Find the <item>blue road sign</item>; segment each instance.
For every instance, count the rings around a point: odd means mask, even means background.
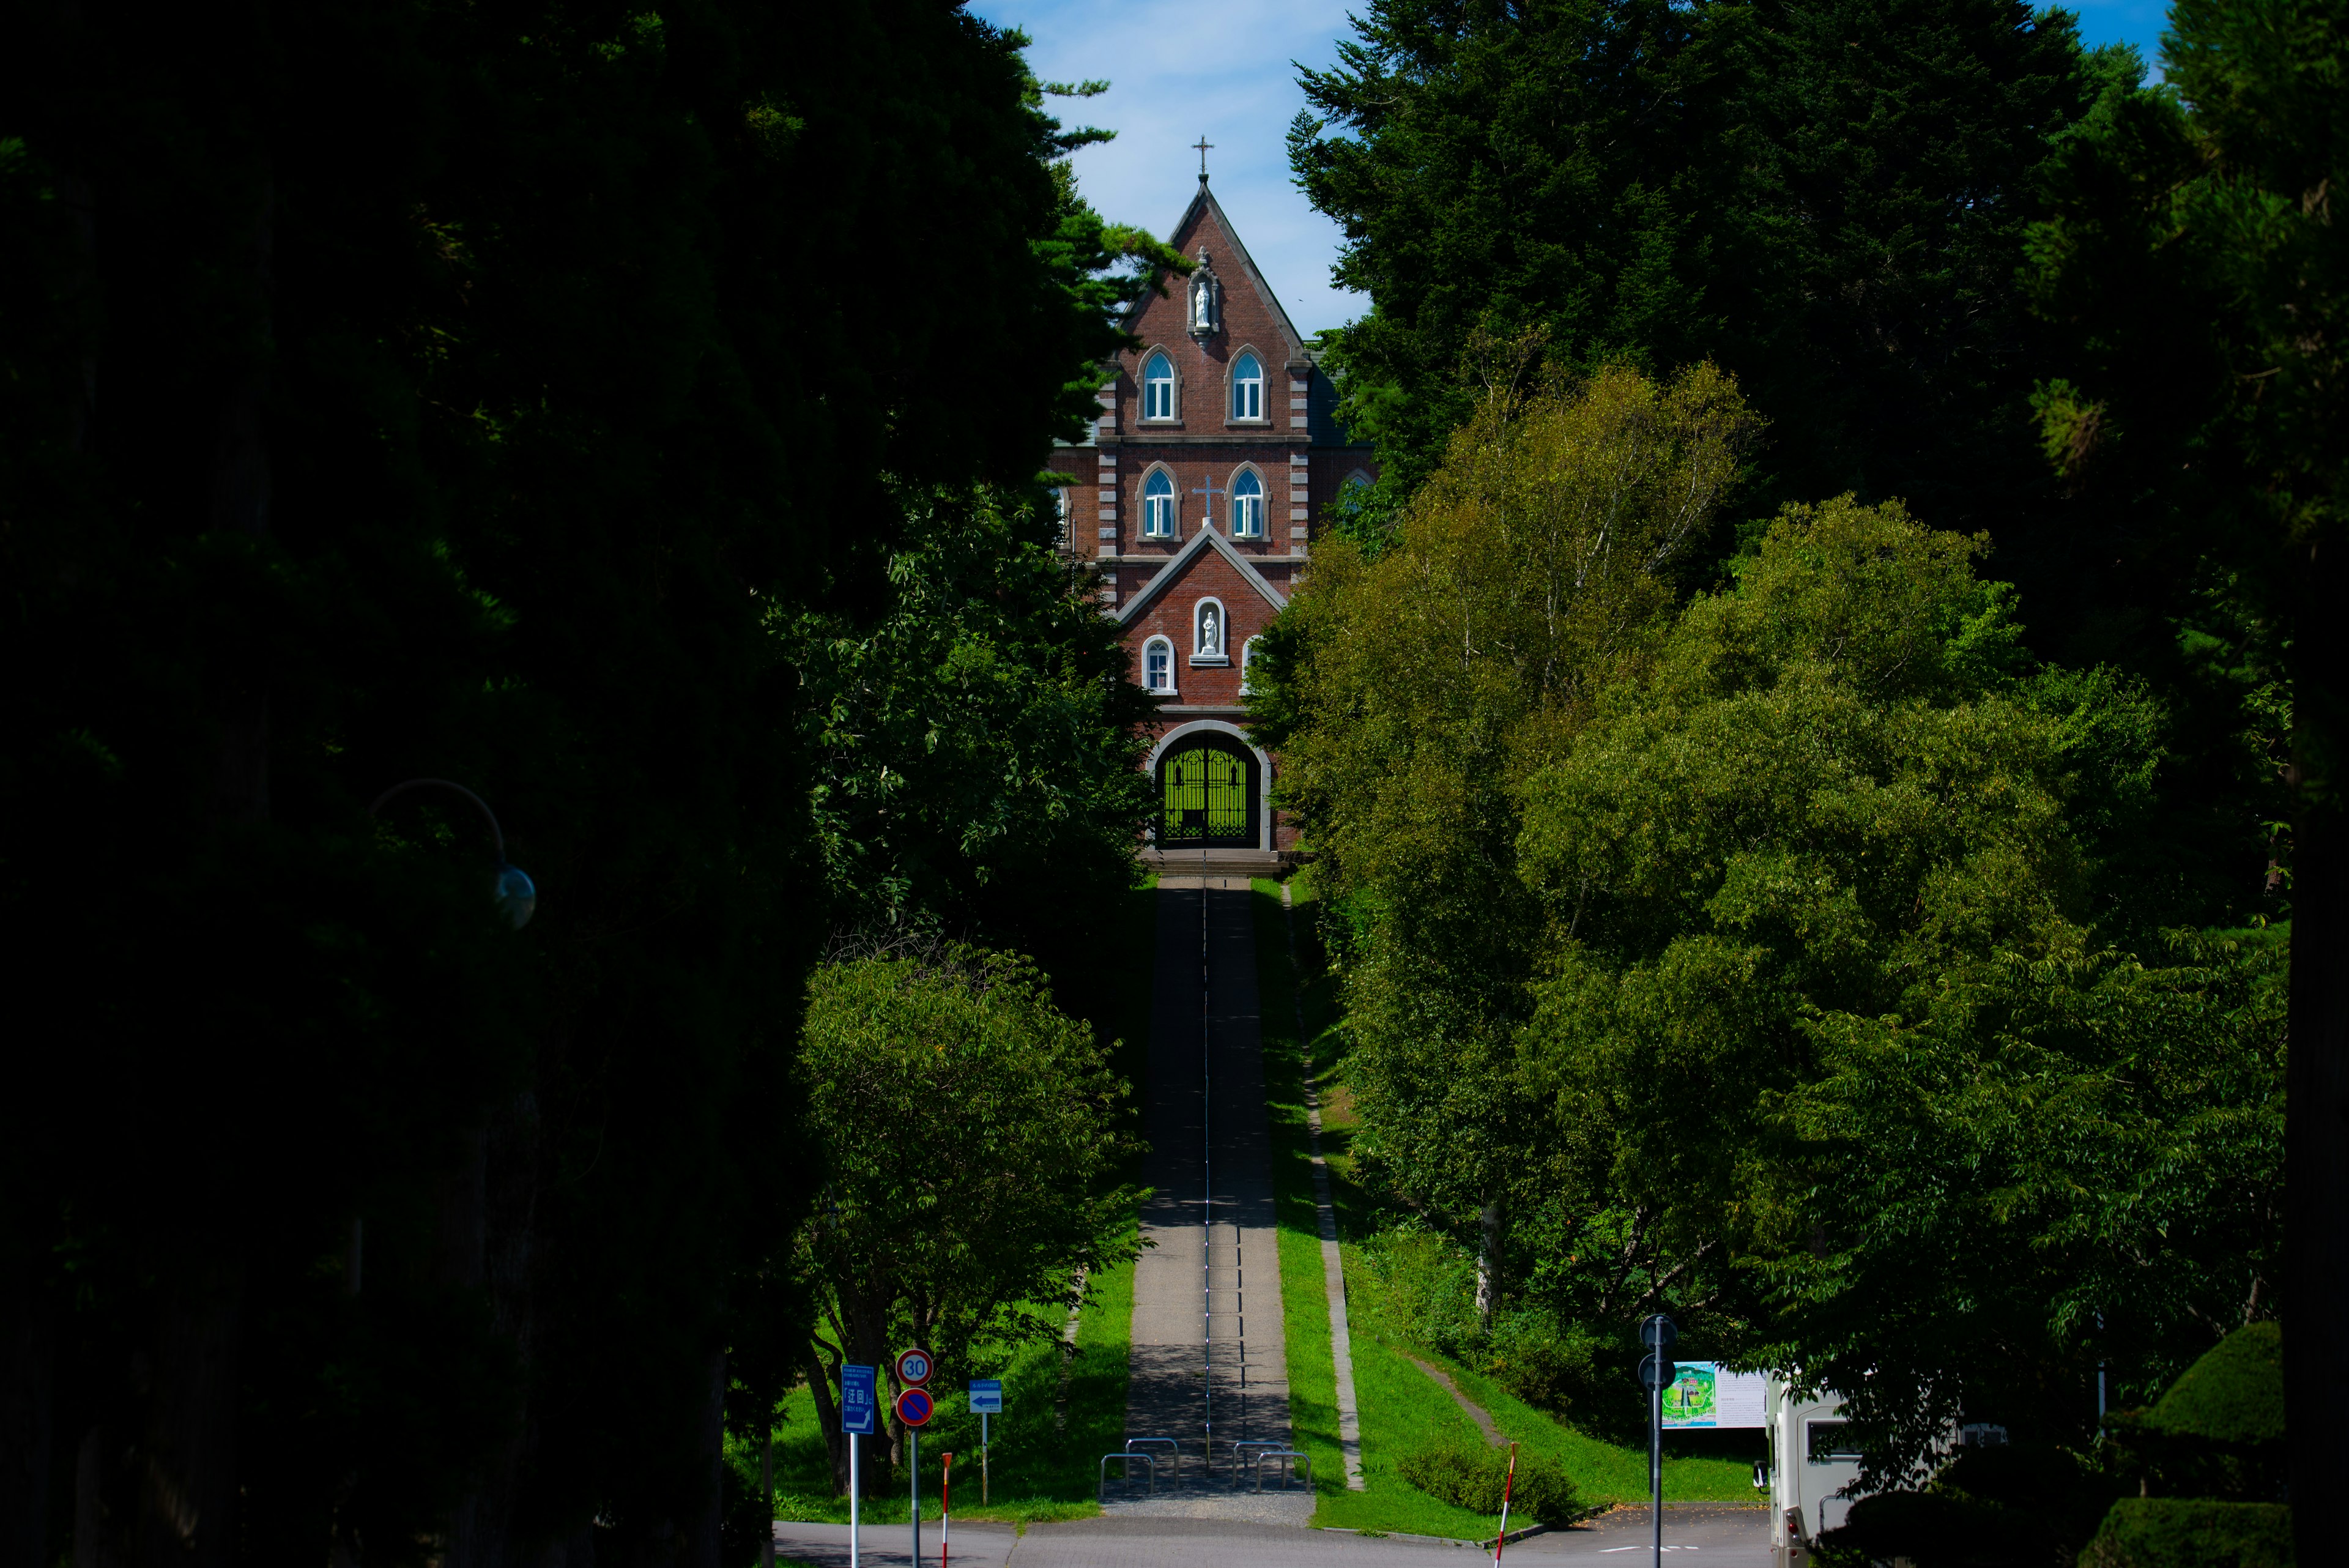
[[[874,1366],[850,1366],[841,1367],[841,1417],[843,1433],[871,1435],[875,1431],[877,1370]]]
[[[1000,1414],[1003,1407],[1002,1382],[999,1379],[974,1379],[969,1382],[968,1408],[971,1413]]]
[[[934,1398],[926,1388],[916,1386],[903,1390],[897,1397],[895,1407],[899,1419],[906,1428],[918,1428],[927,1424],[935,1411]]]

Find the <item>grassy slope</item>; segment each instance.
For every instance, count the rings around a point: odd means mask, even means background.
[[[1407,1358],[1406,1353],[1445,1370],[1509,1438],[1561,1462],[1591,1503],[1641,1500],[1647,1492],[1644,1452],[1587,1437],[1506,1394],[1489,1380],[1422,1347],[1393,1343],[1375,1330],[1377,1303],[1364,1296],[1370,1276],[1357,1265],[1350,1241],[1373,1220],[1369,1204],[1351,1182],[1343,1093],[1324,1095],[1324,1153],[1331,1167],[1332,1198],[1347,1266],[1351,1337],[1366,1490],[1346,1491],[1337,1434],[1333,1367],[1311,1182],[1293,974],[1278,884],[1258,880],[1254,898],[1293,1426],[1299,1448],[1311,1456],[1319,1499],[1313,1522],[1324,1526],[1468,1537],[1490,1531],[1492,1520],[1438,1502],[1403,1483],[1394,1469],[1401,1456],[1438,1438],[1480,1439],[1474,1424],[1451,1397]],[[1753,1494],[1745,1463],[1733,1459],[1667,1459],[1664,1481],[1667,1499],[1750,1501]],[[1305,1014],[1319,1066],[1327,1074],[1341,1039],[1329,1025],[1336,1012],[1330,982],[1309,960]],[[1297,918],[1300,938],[1309,930],[1302,907]]]
[[[1134,1268],[1129,1263],[1095,1279],[1079,1323],[1079,1355],[1072,1363],[1064,1430],[1054,1428],[1061,1357],[1056,1345],[1030,1345],[1004,1371],[1005,1413],[989,1420],[989,1506],[979,1505],[978,1418],[968,1414],[964,1393],[941,1387],[940,1414],[921,1442],[924,1516],[936,1518],[941,1454],[956,1453],[955,1511],[957,1517],[1030,1521],[1096,1515],[1096,1467],[1100,1455],[1123,1446]],[[1112,958],[1097,973],[1056,981],[1064,1005],[1113,1042],[1112,1064],[1133,1082],[1146,1064],[1155,919],[1154,892],[1146,888],[1133,895],[1122,929],[1102,946]],[[848,1501],[830,1495],[829,1463],[810,1390],[802,1385],[789,1395],[774,1443],[779,1518],[845,1523]],[[906,1521],[905,1480],[899,1472],[892,1498],[867,1500],[862,1518],[878,1523]],[[864,1463],[882,1462],[886,1447],[878,1436],[864,1440]]]

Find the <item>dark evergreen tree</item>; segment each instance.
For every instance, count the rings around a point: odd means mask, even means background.
[[[9,716],[0,763],[13,1079],[0,1104],[0,1563],[160,1565],[353,1556],[486,1565],[657,1551],[714,1565],[722,1396],[790,1307],[763,1286],[811,1181],[789,1116],[797,997],[823,927],[798,682],[771,625],[777,607],[870,618],[888,607],[908,487],[1021,486],[1088,410],[1122,236],[1076,203],[1052,162],[1066,147],[1009,36],[949,7],[895,0],[822,11],[714,2],[672,12],[553,3],[274,7],[256,2],[202,13],[18,12],[0,52],[0,628]],[[488,834],[461,797],[417,791],[369,817],[384,786],[421,774],[458,779],[492,802],[543,906],[519,932],[491,904]],[[968,373],[971,342],[990,344],[985,396]]]

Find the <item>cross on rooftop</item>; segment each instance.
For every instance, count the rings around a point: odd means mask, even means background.
[[[1203,494],[1206,498],[1206,508],[1203,515],[1206,523],[1212,527],[1214,517],[1214,495],[1226,492],[1214,484],[1212,475],[1209,475],[1206,483],[1199,487],[1194,487],[1192,493]]]
[[[1208,178],[1206,161],[1206,152],[1216,145],[1206,141],[1203,134],[1199,142],[1191,145],[1201,153],[1200,181],[1204,183]]]

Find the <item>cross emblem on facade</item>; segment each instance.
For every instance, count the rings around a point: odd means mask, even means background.
[[[1209,475],[1205,485],[1194,488],[1192,493],[1203,494],[1206,498],[1204,520],[1206,525],[1212,528],[1215,523],[1214,514],[1214,495],[1225,493],[1222,489],[1214,485],[1212,475]]]
[[[1200,180],[1204,182],[1208,179],[1205,155],[1207,151],[1213,148],[1215,144],[1206,142],[1203,134],[1199,142],[1193,144],[1194,148],[1200,152],[1201,158]]]

